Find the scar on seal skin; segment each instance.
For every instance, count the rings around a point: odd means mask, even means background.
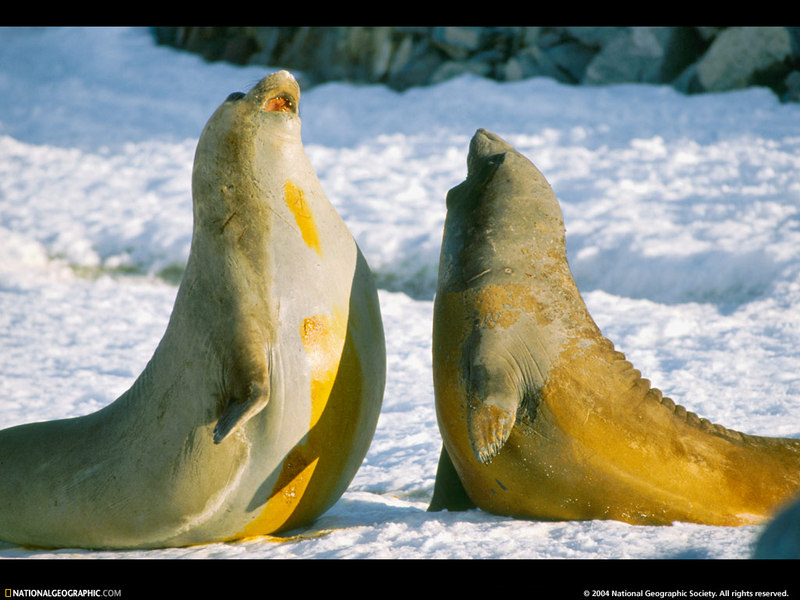
[[[676,405],[651,385],[602,334],[586,309],[567,262],[563,219],[558,202],[544,177],[531,162],[495,134],[479,129],[470,143],[467,179],[449,191],[434,310],[433,339],[434,384],[438,425],[444,441],[430,510],[478,508],[500,515],[533,519],[613,519],[634,524],[665,524],[681,521],[718,525],[743,525],[761,522],[800,489],[800,440],[750,436],[718,426]]]

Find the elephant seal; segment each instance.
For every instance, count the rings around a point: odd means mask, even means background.
[[[775,518],[770,521],[758,537],[753,554],[753,559],[800,559],[800,497],[796,499],[780,510]]]
[[[346,226],[327,199],[303,149],[298,112],[299,86],[291,74],[283,70],[264,78],[247,93],[232,93],[207,122],[197,145],[192,178],[194,224],[190,253],[166,331],[147,366],[128,391],[102,410],[77,418],[22,425],[0,431],[0,540],[35,547],[135,548],[178,546],[223,541],[282,532],[308,523],[330,507],[346,489],[368,450],[378,419],[385,378],[385,345],[377,294],[370,270]]]
[[[678,521],[720,525],[756,524],[800,488],[800,440],[754,437],[715,425],[676,405],[652,386],[602,334],[586,309],[567,263],[564,226],[559,204],[543,175],[508,143],[488,131],[478,130],[470,143],[466,180],[449,191],[434,309],[433,338],[434,391],[443,447],[430,510],[477,507],[492,513],[519,518],[555,520],[613,519],[633,524],[667,524]]]

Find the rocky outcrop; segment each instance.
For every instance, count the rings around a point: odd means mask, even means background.
[[[539,76],[550,77],[567,84],[598,85],[617,83],[668,84],[685,93],[715,92],[752,86],[768,86],[784,101],[800,101],[800,27],[405,27],[157,27],[152,29],[157,42],[200,54],[207,60],[282,67],[301,72],[305,86],[335,80],[359,83],[381,83],[397,90],[433,84],[467,72],[504,82]]]

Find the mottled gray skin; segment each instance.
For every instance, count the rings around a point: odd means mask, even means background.
[[[211,117],[198,142],[193,173],[194,227],[190,255],[167,328],[147,367],[128,391],[101,411],[77,418],[23,425],[0,431],[0,540],[39,547],[133,548],[189,545],[266,534],[306,524],[331,506],[346,488],[365,456],[377,423],[385,376],[385,349],[376,289],[368,268],[348,230],[326,198],[302,147],[298,114],[299,88],[292,75],[284,71],[266,77],[245,94],[232,94]]]
[[[800,440],[749,436],[708,422],[661,396],[602,334],[588,312],[573,279],[566,257],[565,232],[559,204],[544,176],[508,143],[488,131],[478,130],[470,145],[467,179],[448,193],[433,325],[433,367],[438,424],[444,441],[431,510],[477,507],[496,514],[535,519],[614,519],[636,524],[667,524],[680,520],[721,526],[759,523],[800,490]]]

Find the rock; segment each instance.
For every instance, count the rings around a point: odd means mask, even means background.
[[[584,45],[574,40],[567,40],[543,51],[537,62],[542,68],[542,74],[550,76],[566,83],[582,83],[585,79],[587,68],[598,52],[591,46]]]
[[[449,58],[458,61],[467,59],[472,54],[479,50],[483,28],[479,27],[432,27],[431,38],[434,44],[445,52]]]
[[[586,69],[583,83],[596,85],[601,84],[637,82],[650,83],[667,83],[673,81],[694,56],[692,51],[700,47],[699,43],[687,28],[677,27],[631,27],[623,31],[605,44]]]
[[[629,28],[625,27],[593,27],[581,26],[579,27],[565,27],[564,32],[572,39],[583,45],[593,49],[596,51],[608,45],[621,36],[625,35]]]
[[[490,67],[484,63],[480,61],[460,62],[462,61],[447,61],[443,63],[433,72],[428,81],[429,84],[435,84],[468,73],[484,77],[488,75]]]
[[[389,74],[384,82],[392,88],[398,90],[404,90],[417,85],[425,85],[429,84],[432,76],[445,60],[441,53],[430,48],[431,44],[429,39],[423,38],[417,43],[407,43],[407,48],[403,50],[408,59],[403,58],[401,64],[395,65],[393,60]]]
[[[205,60],[210,61],[214,61],[219,60],[225,45],[227,36],[227,31],[218,31],[212,27],[194,27],[187,30],[183,43],[187,51],[202,55]]]
[[[439,82],[468,72],[502,81],[513,81],[539,76],[550,77],[564,83],[590,85],[640,82],[671,85],[685,93],[714,92],[754,85],[769,86],[782,101],[800,101],[796,73],[800,71],[800,27],[446,27],[401,26],[397,27],[157,27],[152,30],[156,42],[195,52],[210,61],[223,60],[239,64],[254,64],[291,69],[304,79],[306,86],[333,80],[384,84],[396,90]]]
[[[285,42],[288,38],[286,34],[286,28],[275,28],[277,27],[261,28],[257,27],[253,29],[254,42],[256,46],[256,50],[248,59],[248,64],[258,64],[269,65],[272,57],[276,55],[281,44]]]
[[[414,53],[414,43],[411,36],[404,36],[401,40],[394,53],[391,59],[387,75],[387,80],[392,81],[399,77],[401,73],[408,69]]]
[[[520,36],[519,41],[522,49],[538,45],[543,29],[543,27],[529,27],[520,27]]]
[[[358,80],[370,82],[380,82],[388,71],[393,51],[391,27],[355,27],[350,29],[349,35],[344,36],[345,40],[345,45],[343,49],[345,60],[349,60],[355,72],[354,77]]]
[[[797,70],[790,73],[785,80],[785,90],[780,98],[785,102],[800,102],[800,70]]]
[[[220,55],[219,60],[230,62],[234,64],[243,65],[247,64],[250,56],[257,50],[257,45],[252,37],[244,36],[233,36],[228,39],[223,48]]]
[[[694,72],[694,76],[701,91],[714,92],[743,88],[763,80],[763,85],[769,85],[769,80],[775,79],[784,80],[790,69],[786,65],[793,53],[792,41],[789,30],[783,27],[731,27],[719,33],[706,53],[697,63]]]
[[[699,26],[694,28],[700,37],[707,42],[709,42],[721,32],[725,27],[713,27]]]

